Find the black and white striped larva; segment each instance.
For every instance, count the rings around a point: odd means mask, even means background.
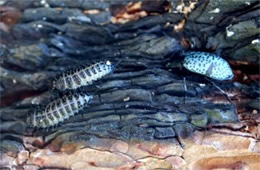
[[[84,93],[72,93],[68,95],[64,95],[64,96],[53,101],[48,104],[42,109],[35,110],[32,114],[28,115],[27,120],[27,122],[30,127],[41,128],[47,128],[55,126],[67,119],[73,116],[85,107],[91,101],[93,97],[88,95]]]
[[[101,61],[89,66],[83,66],[79,67],[69,70],[58,77],[53,83],[53,88],[62,91],[67,90],[71,90],[76,89],[80,87],[89,85],[93,83],[95,81],[99,79],[112,72],[113,72],[114,69],[116,65],[114,65],[108,60],[106,61]]]

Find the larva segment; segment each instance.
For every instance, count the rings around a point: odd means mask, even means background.
[[[83,93],[78,94],[74,93],[75,94],[66,95],[61,98],[58,99],[53,101],[47,105],[41,110],[35,110],[33,114],[29,115],[27,118],[27,122],[29,126],[39,128],[48,128],[57,125],[67,119],[73,116],[85,107],[91,101],[93,97]]]
[[[87,66],[79,67],[75,69],[67,71],[67,73],[64,73],[54,81],[53,85],[55,89],[57,89],[61,91],[67,90],[71,90],[76,89],[80,87],[89,85],[93,83],[95,81],[100,79],[113,71],[114,67],[110,61],[105,61],[107,62],[102,61],[94,64],[90,66]]]

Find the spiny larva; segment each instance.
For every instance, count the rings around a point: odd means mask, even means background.
[[[33,110],[35,111],[27,117],[27,123],[30,127],[41,128],[47,128],[55,126],[62,122],[66,119],[73,116],[85,107],[91,101],[93,97],[81,92],[82,93],[71,93],[55,100],[51,102],[42,109]]]
[[[101,61],[89,66],[82,66],[72,69],[69,70],[58,77],[53,83],[53,88],[62,91],[67,90],[71,90],[76,89],[80,87],[89,85],[93,83],[95,81],[99,79],[112,72],[118,63],[114,65],[108,60],[106,61]]]
[[[203,52],[186,52],[182,54],[185,56],[183,64],[184,67],[190,71],[207,76],[213,79],[220,80],[229,80],[233,78],[234,76],[231,68],[227,61],[224,60],[224,59],[217,55],[211,53]]]

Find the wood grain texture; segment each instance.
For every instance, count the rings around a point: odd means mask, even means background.
[[[179,0],[163,1],[117,1],[57,0],[35,1],[31,0],[17,1],[3,0],[1,5],[14,8],[23,14],[16,25],[0,20],[0,32],[1,36],[0,53],[1,57],[0,78],[1,107],[0,112],[1,123],[0,164],[1,168],[32,169],[44,168],[71,169],[143,169],[212,169],[216,168],[237,169],[258,169],[260,160],[259,89],[259,56],[259,4],[257,0],[239,1]],[[45,131],[29,128],[25,122],[29,109],[35,105],[45,105],[59,94],[51,89],[52,81],[55,76],[78,64],[89,64],[98,60],[121,61],[113,73],[82,90],[94,95],[93,101],[83,111],[55,128]],[[180,67],[182,59],[179,54],[183,50],[197,50],[217,53],[231,64],[235,77],[234,81],[208,81],[203,76],[192,73]],[[218,89],[216,85],[226,92],[232,102]]]

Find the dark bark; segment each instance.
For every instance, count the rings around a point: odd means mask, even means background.
[[[62,9],[50,8],[43,8],[44,4],[40,4],[30,1],[15,3],[24,12],[20,20],[1,41],[6,44],[0,46],[1,64],[1,82],[0,86],[1,98],[1,152],[11,152],[13,157],[24,149],[33,152],[38,149],[50,147],[52,151],[61,151],[54,147],[53,141],[61,139],[63,143],[70,142],[78,143],[84,141],[89,143],[86,147],[97,147],[91,141],[101,138],[117,139],[124,141],[155,141],[172,143],[185,149],[186,139],[194,135],[194,131],[207,131],[213,128],[230,130],[234,133],[244,131],[242,123],[259,126],[259,83],[242,84],[235,81],[215,82],[217,86],[229,94],[233,104],[229,101],[227,97],[202,76],[194,74],[175,66],[180,64],[178,55],[181,51],[191,49],[211,51],[213,49],[228,60],[252,62],[259,62],[258,53],[260,49],[251,42],[259,37],[259,4],[255,1],[249,1],[249,5],[244,2],[228,1],[230,3],[220,3],[216,1],[200,1],[192,12],[185,17],[185,13],[167,12],[164,7],[171,4],[166,1],[157,2],[145,1],[141,10],[147,11],[148,16],[125,24],[112,24],[110,20],[116,9],[120,9],[128,4],[117,1],[101,1],[97,3],[85,0],[69,1],[45,0],[50,7],[62,7]],[[94,100],[81,113],[62,123],[58,127],[47,130],[34,130],[26,126],[25,119],[30,108],[34,105],[39,104],[43,105],[56,95],[49,82],[58,74],[73,66],[97,60],[108,60],[115,62],[122,60],[114,72],[84,90],[94,95]],[[174,26],[186,19],[186,24],[182,32],[174,32]],[[101,10],[100,14],[85,15],[82,10],[97,9]],[[172,0],[171,5],[172,11],[176,11],[179,1]],[[259,138],[259,134],[246,133],[250,137]],[[9,167],[12,165],[2,163],[1,167]],[[32,137],[31,143],[23,143],[29,138]],[[245,121],[240,122],[238,112]],[[253,74],[258,74],[258,71],[252,70]],[[26,161],[19,165],[26,166]],[[256,115],[250,113],[257,110]],[[258,69],[254,64],[252,69]],[[157,15],[150,15],[156,11]],[[191,4],[187,2],[186,7]]]

